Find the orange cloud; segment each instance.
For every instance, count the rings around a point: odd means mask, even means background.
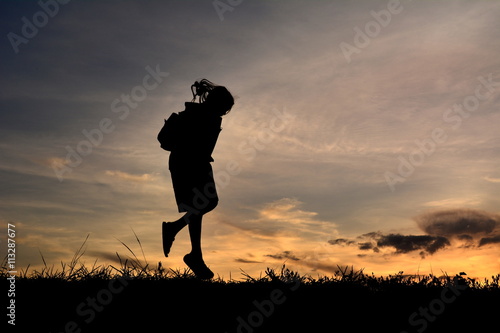
[[[154,177],[150,174],[148,174],[136,175],[117,170],[106,170],[105,174],[109,176],[116,177],[124,180],[140,182],[151,181]]]

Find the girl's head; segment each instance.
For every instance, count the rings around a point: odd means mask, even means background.
[[[223,86],[219,86],[206,79],[195,82],[191,87],[193,95],[193,102],[195,101],[197,96],[199,96],[199,102],[211,107],[215,111],[221,116],[226,115],[231,109],[234,104],[234,99],[230,92]]]

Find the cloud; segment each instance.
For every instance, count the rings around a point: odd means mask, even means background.
[[[380,250],[384,248],[391,248],[395,250],[392,254],[405,254],[419,251],[420,256],[424,257],[449,248],[472,248],[492,244],[500,244],[500,216],[493,213],[469,209],[455,209],[449,210],[436,211],[424,213],[414,218],[419,228],[427,234],[423,235],[404,235],[397,233],[384,233],[379,231],[362,234],[355,239],[339,238],[327,241],[331,245],[346,247],[351,246],[357,246],[358,250],[365,251],[371,250],[375,253],[386,254]],[[366,257],[366,252],[357,256]]]
[[[448,207],[452,206],[456,207],[461,206],[473,206],[478,205],[481,203],[480,199],[476,197],[477,198],[450,198],[442,200],[436,200],[430,201],[424,204],[424,206],[440,208],[438,207]]]
[[[261,261],[249,260],[241,258],[237,258],[233,261],[241,263],[261,263]]]
[[[294,261],[298,261],[301,259],[297,257],[290,251],[282,251],[284,252],[272,255],[270,254],[264,256],[269,257],[276,259],[282,260],[285,259],[289,259]]]
[[[366,242],[357,242],[353,240],[341,239],[331,240],[327,242],[332,245],[349,246],[356,245],[359,250],[366,251],[371,250],[375,253],[385,254],[381,252],[381,248],[393,248],[394,250],[393,255],[410,253],[415,251],[419,251],[420,256],[423,257],[428,254],[433,254],[439,250],[451,245],[449,240],[445,237],[440,236],[422,235],[406,235],[390,233],[391,234],[384,234],[380,232],[374,232],[370,233],[364,234],[356,238],[367,240]],[[358,256],[366,257],[366,254],[359,254]]]
[[[106,170],[105,174],[108,176],[114,177],[125,180],[129,181],[133,181],[140,182],[149,181],[153,178],[151,174],[147,174],[137,175],[132,174],[117,170]]]
[[[495,178],[487,176],[483,178],[485,180],[489,182],[496,183],[500,183],[500,178]]]
[[[294,238],[319,237],[327,235],[336,234],[335,225],[333,222],[317,220],[317,212],[307,211],[299,208],[304,204],[300,201],[293,198],[284,198],[267,203],[257,210],[258,218],[246,220],[244,224],[231,221],[225,222],[231,225],[251,233],[256,236],[267,238],[280,236]]]
[[[309,223],[313,222],[312,218],[318,214],[315,212],[310,212],[298,209],[298,208],[302,203],[295,199],[291,198],[284,198],[279,200],[272,202],[266,205],[260,212],[261,217],[265,219],[281,221],[286,221],[292,223]]]
[[[333,240],[328,240],[328,243],[332,245],[351,245],[355,243],[355,241],[346,239],[344,238],[341,238]]]
[[[479,243],[479,245],[480,247],[488,244],[500,244],[500,235],[496,235],[498,236],[490,237],[486,237],[481,239]]]
[[[410,235],[392,234],[382,236],[378,241],[377,239],[377,247],[393,247],[396,249],[396,253],[406,253],[418,250],[422,250],[421,255],[425,253],[432,254],[450,244],[449,240],[447,238],[439,236],[435,237],[427,235]]]
[[[471,236],[481,234],[489,234],[499,227],[500,223],[500,216],[490,213],[482,211],[469,209],[455,209],[453,210],[446,210],[421,214],[414,218],[420,228],[420,229],[430,235],[441,236],[446,236],[467,235]]]
[[[358,243],[358,248],[361,250],[369,250],[374,248],[374,247],[373,243],[369,242],[365,242],[363,243]]]

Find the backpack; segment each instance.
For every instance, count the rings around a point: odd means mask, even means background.
[[[165,150],[170,151],[175,148],[175,144],[176,138],[178,134],[177,132],[179,128],[179,114],[173,112],[168,119],[165,119],[164,124],[162,128],[158,134],[157,138],[160,143],[161,148]]]

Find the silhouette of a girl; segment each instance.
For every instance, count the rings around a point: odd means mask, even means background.
[[[175,197],[179,212],[185,212],[184,216],[173,222],[162,222],[162,234],[164,255],[168,257],[171,247],[177,233],[188,224],[192,249],[190,253],[184,256],[184,261],[198,278],[209,279],[215,275],[206,265],[202,257],[201,242],[202,216],[217,207],[218,197],[213,176],[212,168],[210,163],[214,161],[211,155],[214,149],[221,127],[222,117],[230,111],[234,103],[233,97],[225,87],[216,85],[208,80],[204,79],[194,83],[191,87],[193,95],[193,101],[185,103],[185,111],[172,114],[163,127],[158,136],[162,148],[170,151],[169,165]],[[198,96],[199,103],[194,102]]]

